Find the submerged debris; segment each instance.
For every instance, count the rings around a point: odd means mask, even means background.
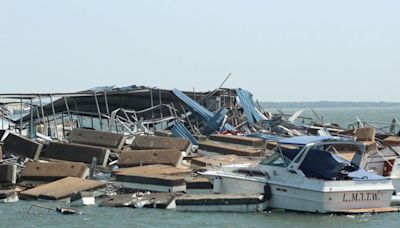
[[[76,209],[63,207],[59,207],[53,208],[40,205],[32,205],[29,210],[28,213],[30,213],[32,208],[38,208],[45,209],[49,211],[54,211],[60,214],[65,215],[80,215],[84,214],[80,211]]]

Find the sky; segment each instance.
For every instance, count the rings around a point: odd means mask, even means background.
[[[225,87],[242,88],[251,91],[259,101],[400,101],[400,0],[336,0],[332,1],[290,0],[144,0],[140,1],[132,0],[43,0],[21,1],[0,0],[0,93],[73,92],[98,86],[113,85],[121,86],[142,85],[168,89],[177,88],[183,90],[214,90],[231,73]]]

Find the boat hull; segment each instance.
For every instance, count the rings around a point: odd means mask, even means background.
[[[393,187],[390,180],[379,181],[375,182],[369,181],[318,181],[312,180],[299,186],[293,186],[286,184],[279,183],[262,178],[234,175],[224,175],[219,173],[215,175],[206,175],[212,182],[217,181],[216,186],[220,189],[215,189],[215,192],[232,194],[239,193],[260,193],[264,194],[269,191],[270,198],[268,201],[268,207],[273,208],[320,213],[339,212],[350,209],[379,208],[390,207],[393,191]]]

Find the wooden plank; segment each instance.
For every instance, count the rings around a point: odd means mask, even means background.
[[[93,157],[97,157],[97,165],[104,166],[104,168],[107,164],[110,153],[110,150],[106,148],[79,144],[65,143],[52,142],[46,148],[41,155],[40,157],[60,160],[78,162],[82,162],[87,164],[91,164]]]
[[[169,137],[151,136],[135,136],[133,143],[129,146],[133,149],[139,150],[154,149],[176,149],[180,151],[187,152],[191,151],[191,143],[189,140],[176,138]]]
[[[214,167],[218,167],[226,165],[237,164],[254,164],[258,162],[258,160],[252,160],[234,155],[217,155],[215,156],[197,157],[191,159],[191,168],[200,168],[209,166]]]
[[[13,154],[23,156],[32,159],[37,160],[39,157],[43,147],[43,145],[39,143],[21,136],[17,135],[13,133],[9,132],[9,133],[4,140],[3,145],[3,150],[4,154]]]
[[[133,167],[146,165],[159,164],[169,165],[177,167],[181,163],[183,158],[183,154],[179,150],[173,149],[164,149],[142,150],[134,150],[127,148],[122,151],[117,164],[120,167]]]
[[[40,162],[28,162],[23,170],[21,174],[21,181],[38,181],[49,182],[61,179],[67,177],[71,177],[86,178],[89,172],[89,168],[85,164],[81,163],[73,162],[48,162],[44,163]]]
[[[51,200],[58,200],[70,197],[74,194],[83,191],[88,191],[107,187],[106,184],[101,182],[73,177],[67,177],[60,180],[31,189],[24,191],[20,193],[20,197],[26,199],[37,199],[39,198]]]
[[[81,128],[74,128],[70,133],[68,137],[68,141],[71,143],[89,145],[108,148],[117,150],[121,150],[125,142],[124,137],[122,134],[113,133]]]
[[[263,150],[262,150],[258,148],[243,146],[237,145],[218,142],[208,140],[204,141],[200,141],[199,143],[199,147],[200,149],[208,152],[212,152],[222,154],[233,154],[239,156],[259,157],[263,154]]]

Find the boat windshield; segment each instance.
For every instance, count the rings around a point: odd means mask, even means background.
[[[290,162],[290,160],[286,157],[276,152],[269,157],[265,159],[260,162],[261,165],[265,165],[281,167],[286,167]]]

